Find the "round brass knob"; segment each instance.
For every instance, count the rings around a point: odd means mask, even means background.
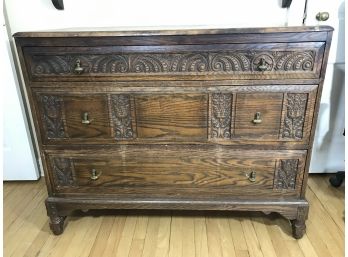
[[[329,13],[327,12],[320,12],[316,15],[316,19],[319,21],[327,21],[329,18]]]

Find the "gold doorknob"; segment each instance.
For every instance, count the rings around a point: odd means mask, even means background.
[[[329,18],[329,13],[327,12],[320,12],[316,15],[316,19],[319,21],[327,21]]]

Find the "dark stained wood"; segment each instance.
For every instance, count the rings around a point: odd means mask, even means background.
[[[153,144],[166,142],[183,144],[192,143],[208,144],[219,143],[231,145],[256,144],[276,144],[280,145],[281,141],[291,144],[295,143],[299,145],[307,142],[311,127],[310,118],[314,102],[315,85],[301,86],[289,85],[291,86],[244,86],[240,87],[230,86],[226,87],[174,88],[133,88],[129,88],[125,91],[111,86],[100,91],[105,93],[92,94],[86,89],[74,92],[64,88],[45,90],[39,89],[36,94],[37,107],[40,111],[43,141],[48,144],[69,144],[73,143],[86,144]],[[298,104],[302,104],[301,112],[295,117],[289,116],[290,111],[294,109]],[[82,124],[83,113],[88,113],[91,124]],[[252,122],[255,117],[256,112],[260,112],[262,122],[258,124]],[[57,113],[53,118],[49,114],[53,109]],[[225,118],[221,120],[219,116],[223,110]],[[169,92],[163,95],[162,91]]]
[[[259,94],[236,94],[236,101],[235,108],[233,137],[250,138],[254,137],[258,140],[263,139],[278,139],[281,122],[281,112],[283,104],[283,94],[279,93],[261,93]],[[256,117],[257,112],[259,112],[261,123],[254,123],[253,121]]]
[[[101,81],[139,79],[143,80],[170,79],[171,76],[175,76],[179,79],[190,77],[197,80],[233,78],[241,79],[259,77],[265,79],[274,79],[284,76],[291,78],[319,78],[321,60],[323,53],[323,42],[309,42],[311,43],[261,44],[231,44],[197,45],[140,46],[88,47],[51,47],[42,49],[42,47],[25,47],[25,54],[30,76],[33,81],[70,81],[88,81],[92,77]],[[260,69],[261,62],[264,62],[265,70]],[[77,64],[80,70],[76,71]]]
[[[208,115],[207,111],[208,97],[206,94],[173,94],[159,95],[136,95],[135,98],[138,139],[156,139],[177,140],[204,141],[207,137],[207,123]]]
[[[127,194],[131,192],[140,192],[147,191],[150,195],[173,194],[171,195],[197,194],[201,197],[215,197],[220,194],[233,197],[241,191],[246,195],[257,198],[261,195],[281,195],[298,196],[300,192],[303,170],[305,151],[271,151],[267,153],[260,151],[247,151],[231,150],[227,147],[207,147],[203,148],[199,146],[169,146],[165,147],[161,146],[144,147],[128,146],[116,151],[102,151],[94,152],[93,156],[85,152],[71,152],[60,155],[49,154],[51,172],[56,178],[54,184],[58,192],[66,193],[87,192],[97,192],[102,188],[105,193]],[[274,173],[283,173],[286,172],[293,172],[293,185],[288,187],[278,187],[279,183],[284,182],[281,176],[274,177]],[[276,163],[294,159],[296,165],[284,171],[283,167]],[[251,182],[247,176],[252,172],[256,172],[255,182]],[[97,174],[101,173],[97,180],[92,180],[91,175],[94,168]],[[288,178],[292,174],[286,174]]]
[[[305,195],[311,151],[332,34],[332,27],[313,27],[260,28],[242,29],[214,29],[76,32],[25,32],[16,34],[15,38],[28,98],[27,106],[31,108],[48,190],[46,206],[53,234],[62,234],[65,217],[73,210],[115,208],[132,209],[181,209],[277,212],[292,221],[294,238],[301,238],[305,232],[308,207]],[[84,113],[88,113],[89,124],[83,124]],[[253,122],[256,112],[260,112],[259,122]]]

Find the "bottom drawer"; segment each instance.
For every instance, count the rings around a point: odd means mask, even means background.
[[[47,151],[47,158],[50,180],[55,194],[82,194],[86,196],[99,197],[106,194],[113,194],[126,197],[161,198],[166,197],[181,198],[198,197],[202,198],[231,197],[260,199],[286,197],[298,197],[301,192],[306,152],[294,150],[288,151],[254,150],[238,150],[225,146],[142,146],[130,146],[124,145],[112,150],[98,150],[66,151],[62,153],[55,151]]]

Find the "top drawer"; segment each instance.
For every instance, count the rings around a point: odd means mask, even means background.
[[[27,46],[23,48],[29,79],[33,81],[82,81],[149,80],[202,80],[225,79],[314,79],[319,78],[325,43],[321,42],[303,42],[301,43],[274,43],[240,44],[180,45],[167,45],[127,46],[84,46],[80,47],[74,46],[67,47],[57,46]]]

